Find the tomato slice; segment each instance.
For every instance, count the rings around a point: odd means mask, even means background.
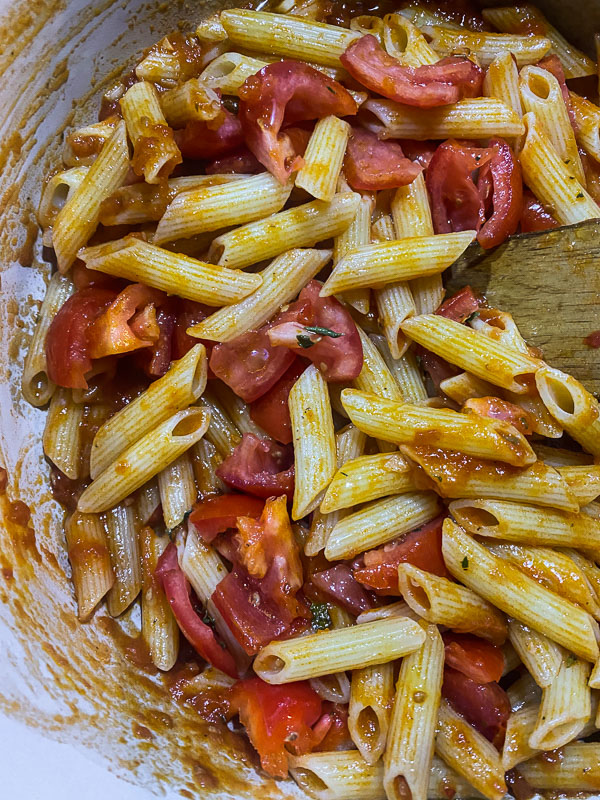
[[[477,311],[480,306],[480,301],[476,296],[470,286],[466,286],[444,301],[437,310],[436,314],[453,320],[462,323],[472,314]]]
[[[505,662],[503,653],[501,648],[473,635],[446,632],[443,636],[445,648],[445,663],[450,667],[457,670],[478,683],[487,683],[500,680],[504,670]]]
[[[506,731],[506,724],[511,712],[510,701],[506,693],[497,683],[493,682],[482,684],[471,679],[459,671],[445,666],[442,690],[442,694],[452,706],[456,712],[461,714],[475,728],[498,748],[502,747]]]
[[[289,395],[293,386],[307,366],[297,358],[286,372],[272,388],[264,395],[249,405],[251,419],[275,440],[283,444],[292,443],[291,421],[288,404]]]
[[[208,498],[197,504],[188,519],[195,527],[200,536],[210,544],[218,534],[236,526],[237,518],[242,516],[246,517],[259,518],[264,508],[264,503],[261,499],[242,494],[226,494]]]

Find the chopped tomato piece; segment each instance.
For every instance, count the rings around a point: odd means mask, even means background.
[[[479,309],[480,305],[480,301],[475,295],[470,286],[466,286],[444,301],[440,306],[435,313],[439,315],[461,323],[465,322],[471,315]]]
[[[114,300],[92,323],[88,331],[90,357],[96,359],[111,355],[122,354],[153,345],[159,338],[160,332],[156,317],[156,307],[166,299],[164,293],[141,284],[129,284]]]
[[[447,666],[457,670],[478,683],[487,683],[500,680],[503,674],[505,663],[504,656],[501,648],[474,635],[462,634],[448,632],[443,634],[445,650],[445,662]]]
[[[268,684],[256,676],[236,683],[230,691],[230,708],[232,713],[237,713],[246,730],[251,743],[259,754],[262,768],[271,776],[285,778],[288,773],[288,747],[298,755],[310,752],[315,742],[315,735],[312,727],[320,720],[323,702],[307,681],[289,683],[281,686]]]
[[[399,142],[406,157],[413,161],[418,163],[425,169],[427,169],[438,146],[438,142],[428,140],[422,141],[407,139],[402,139]]]
[[[310,582],[326,599],[343,607],[353,614],[357,615],[374,607],[374,603],[369,595],[353,576],[350,566],[344,564],[339,564],[326,570],[316,573],[311,576]]]
[[[475,681],[455,669],[445,667],[442,689],[442,694],[452,706],[456,712],[460,714],[487,739],[500,750],[503,744],[506,731],[506,724],[511,712],[510,701],[506,693],[497,683],[493,682],[482,684]]]
[[[206,174],[257,174],[263,172],[264,168],[252,153],[245,147],[234,153],[217,159],[213,161],[205,167]]]
[[[495,151],[491,159],[481,170],[479,180],[479,191],[488,182],[491,195],[492,213],[478,233],[477,240],[483,249],[490,249],[504,242],[506,238],[516,232],[522,215],[523,197],[523,186],[521,166],[507,142],[500,138],[494,138],[489,140],[489,147]]]
[[[341,56],[340,61],[354,79],[370,90],[399,103],[424,108],[430,108],[452,104],[464,98],[480,96],[482,90],[484,71],[471,60],[464,56],[444,58],[435,64],[416,67],[404,66],[382,48],[375,36],[368,34],[352,42]]]
[[[175,298],[168,298],[165,304],[156,310],[156,320],[159,332],[158,339],[149,347],[137,351],[136,358],[145,374],[152,378],[162,377],[167,371],[171,363],[173,351],[173,338],[177,317],[177,304]]]
[[[239,117],[248,147],[262,164],[283,184],[287,182],[290,174],[302,166],[303,160],[299,153],[298,143],[286,131],[280,132],[284,122],[288,125],[307,120],[318,119],[332,114],[341,117],[356,114],[357,106],[353,98],[343,86],[307,64],[294,61],[281,61],[269,65],[247,79],[239,91],[240,99]]]
[[[200,340],[187,334],[187,329],[192,326],[197,324],[205,319],[210,314],[215,310],[201,303],[185,299],[180,299],[175,328],[173,334],[173,350],[172,355],[174,359],[180,359],[194,346],[200,341],[204,344],[209,355],[213,347],[214,343],[209,341]]]
[[[185,637],[200,656],[209,663],[232,677],[237,677],[237,671],[234,660],[230,653],[219,644],[212,629],[201,620],[194,610],[189,595],[189,585],[178,563],[176,546],[171,542],[160,558],[155,571],[155,575],[161,582],[178,625]]]
[[[463,406],[463,410],[472,412],[480,416],[507,421],[511,424],[520,432],[525,435],[531,435],[533,432],[534,421],[531,415],[520,407],[496,397],[483,397],[481,398],[472,398],[466,401]]]
[[[183,156],[192,159],[216,159],[227,155],[240,148],[244,143],[244,137],[240,120],[227,110],[223,109],[223,120],[219,126],[215,128],[210,121],[189,121],[183,129],[174,132],[175,140]]]
[[[270,436],[282,444],[290,444],[292,440],[291,421],[288,403],[289,395],[293,386],[305,369],[305,364],[297,358],[275,385],[263,396],[248,405],[251,419],[258,425]]]
[[[354,577],[366,587],[382,595],[399,595],[398,576],[398,566],[402,563],[409,563],[424,570],[446,578],[448,574],[442,554],[442,525],[444,517],[440,516],[427,524],[380,548],[366,552],[363,557],[364,566],[354,570]]]
[[[246,432],[233,452],[217,469],[217,474],[225,483],[234,488],[262,498],[282,494],[291,500],[294,492],[294,467],[289,449],[278,445],[273,440]]]
[[[264,508],[264,502],[258,498],[240,494],[226,494],[208,498],[196,504],[189,518],[190,523],[192,523],[199,534],[206,542],[211,543],[218,534],[236,527],[237,517],[248,517],[259,518]]]
[[[522,233],[537,232],[547,230],[559,227],[559,223],[554,217],[537,199],[528,189],[524,194],[523,208],[520,223]]]
[[[344,162],[344,171],[346,179],[352,188],[359,190],[381,190],[399,187],[412,183],[422,170],[420,165],[406,157],[399,143],[391,141],[382,141],[372,132],[355,127],[350,134]]]

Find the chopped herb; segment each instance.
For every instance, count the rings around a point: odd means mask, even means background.
[[[520,417],[522,418],[519,418],[520,423],[525,426],[528,427],[528,422],[526,418],[524,417]]]
[[[564,163],[567,165],[569,164],[571,160],[569,159],[565,159]]]
[[[205,611],[202,621],[207,625],[214,630],[215,628],[215,620],[211,617],[207,611]]]
[[[577,658],[574,654],[569,654],[565,662],[565,667],[569,668],[573,666],[577,663],[578,659]]]
[[[442,483],[443,481],[443,477],[440,475],[434,475],[435,479],[439,482]]]
[[[328,607],[326,603],[311,603],[310,608],[312,617],[311,624],[312,629],[316,631],[321,630],[326,630],[332,628],[332,623]]]
[[[584,194],[581,192],[579,192],[576,196],[577,199],[582,199],[584,198]]]
[[[521,444],[521,442],[519,438],[514,436],[511,434],[504,434],[503,437],[508,443],[517,446]]]
[[[342,475],[346,477],[348,476],[347,473],[346,473],[342,471],[340,471]]]
[[[480,316],[480,312],[478,311],[474,311],[465,319],[465,323],[469,323]]]
[[[462,561],[461,564],[462,568],[465,570],[467,570],[469,565],[469,562],[467,556],[465,556]]]
[[[310,336],[306,334],[297,334],[296,338],[299,346],[305,349],[312,347],[314,343],[310,338]]]
[[[311,333],[332,338],[338,338],[344,334],[332,330],[331,329],[319,326],[305,326],[305,330]]]
[[[333,94],[336,94],[336,92],[334,88],[330,86],[325,87]]]

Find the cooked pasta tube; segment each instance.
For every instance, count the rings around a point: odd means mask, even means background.
[[[399,589],[405,601],[416,614],[432,623],[445,626],[459,633],[473,633],[496,644],[503,644],[507,635],[507,626],[503,614],[470,589],[406,563],[398,565]]]
[[[141,601],[142,611],[142,637],[147,647],[153,664],[161,671],[168,671],[173,667],[177,659],[179,647],[179,629],[164,591],[154,574],[158,561],[170,541],[167,536],[158,536],[150,526],[144,526],[139,533],[139,541],[141,561],[142,589]]]
[[[581,184],[586,185],[585,177],[573,128],[558,80],[552,73],[538,66],[527,66],[521,71],[519,79],[520,93],[525,113],[533,112],[537,120],[549,138],[555,150]]]
[[[305,516],[319,506],[326,490],[336,470],[336,445],[331,406],[326,383],[316,365],[311,365],[301,375],[292,388],[288,402],[291,420],[294,449],[295,469],[295,484],[292,513],[292,519],[297,520]]]
[[[164,520],[167,529],[171,530],[181,523],[196,501],[198,493],[195,483],[193,469],[190,455],[187,451],[162,470],[158,475],[158,483]]]
[[[291,181],[283,186],[270,173],[262,173],[231,183],[206,187],[180,193],[170,203],[158,225],[153,238],[154,244],[160,244],[182,238],[187,238],[203,232],[216,230],[225,227],[239,225],[263,218],[280,210],[288,199],[292,186]]]
[[[335,703],[347,704],[350,700],[351,689],[349,680],[345,672],[338,672],[333,674],[310,679],[310,685],[323,700]]]
[[[206,386],[207,374],[207,364],[205,346],[199,343],[192,348],[183,358],[173,362],[165,375],[152,383],[145,392],[107,420],[98,430],[92,444],[90,460],[90,473],[93,480],[106,469],[123,451],[176,412],[186,408],[199,398]]]
[[[375,36],[381,44],[384,25],[383,19],[381,17],[369,15],[360,15],[350,19],[350,29],[354,31],[358,31],[361,35],[365,35],[369,34]]]
[[[382,214],[371,224],[371,238],[374,243],[394,241],[396,234],[392,217],[388,214]]]
[[[539,361],[504,345],[453,320],[434,314],[427,314],[406,319],[401,329],[413,340],[450,362],[484,380],[521,395],[527,391],[524,381],[534,375],[541,365]]]
[[[483,9],[483,14],[485,21],[493,25],[496,29],[505,33],[518,33],[525,29],[541,33],[550,40],[552,47],[551,52],[559,56],[567,79],[596,74],[594,61],[569,43],[548,21],[536,6],[528,5]]]
[[[529,741],[537,720],[540,707],[536,704],[528,704],[517,711],[513,711],[508,719],[506,727],[506,734],[502,752],[502,766],[505,771],[512,769],[519,764],[536,755],[540,751],[531,747]]]
[[[434,48],[427,41],[419,29],[400,13],[385,15],[382,26],[382,41],[387,52],[406,66],[415,67],[434,64],[440,59]]]
[[[385,335],[393,357],[400,358],[408,347],[408,343],[400,328],[402,321],[416,313],[416,307],[409,283],[401,281],[397,283],[391,283],[384,287],[375,290],[374,294],[381,327]]]
[[[151,82],[166,88],[172,88],[179,82],[181,67],[179,57],[169,39],[165,37],[151,49],[147,56],[135,67],[135,73],[138,80]]]
[[[509,424],[483,417],[475,419],[468,415],[450,410],[399,403],[352,389],[344,389],[341,396],[343,405],[354,424],[368,435],[399,444],[426,443],[434,430],[435,446],[483,458],[491,458],[518,466],[529,464],[535,461],[535,455],[523,436]]]
[[[519,156],[523,172],[523,179],[541,203],[552,208],[552,213],[559,223],[568,225],[600,217],[600,209],[582,184],[576,179],[576,171],[571,163],[567,165],[556,150],[537,113],[530,112],[523,117],[526,136],[524,144]]]
[[[542,400],[552,415],[563,428],[587,451],[596,456],[600,454],[600,405],[593,395],[585,389],[581,383],[574,378],[556,369],[544,365],[536,374],[536,384]]]
[[[384,664],[374,665],[353,671],[350,690],[348,726],[352,740],[367,763],[374,764],[381,758],[386,747],[394,690],[394,679],[393,664],[389,662]]]
[[[97,515],[82,514],[75,512],[65,521],[65,532],[68,557],[71,565],[73,582],[78,609],[78,618],[82,623],[88,620],[97,606],[113,585],[115,580],[103,524]]]
[[[196,29],[196,35],[199,39],[214,42],[224,42],[227,38],[227,34],[221,23],[219,13],[215,13],[200,21]]]
[[[72,168],[81,167],[85,170],[78,181],[76,175],[72,173],[66,179],[75,178],[75,186],[79,184],[87,172],[87,168],[94,162],[103,146],[113,133],[118,120],[117,116],[111,116],[107,120],[83,126],[72,131],[66,136],[62,155],[62,159],[65,165]]]
[[[597,625],[590,615],[577,606],[547,590],[512,565],[495,556],[449,519],[445,519],[443,526],[443,554],[447,566],[452,575],[500,609],[550,638],[585,660],[595,662],[598,652],[598,645],[596,639]],[[492,574],[496,580],[489,580]]]
[[[335,116],[327,116],[318,121],[310,137],[304,156],[304,164],[295,177],[295,185],[305,190],[314,197],[323,201],[331,201],[335,194],[338,180],[342,166],[350,131],[350,125],[345,121]]]
[[[106,539],[115,580],[107,596],[107,608],[110,615],[116,617],[125,611],[136,599],[141,589],[141,570],[138,537],[134,507],[121,504],[108,511],[103,517]]]
[[[50,227],[57,215],[74,191],[81,183],[89,170],[89,166],[77,166],[52,176],[44,185],[37,213],[38,222],[42,228]]]
[[[600,745],[595,743],[572,742],[559,750],[560,757],[555,759],[549,759],[546,754],[539,755],[519,765],[519,771],[532,788],[563,792],[567,791],[582,792],[589,791],[594,792],[600,790]]]
[[[434,518],[440,512],[437,497],[432,493],[413,492],[376,501],[341,519],[331,532],[325,550],[325,556],[329,561],[350,558],[368,549],[374,548],[416,528]]]
[[[400,10],[399,13],[411,21],[414,25],[420,29],[428,25],[443,24],[452,29],[461,30],[461,25],[449,19],[442,9],[416,2],[415,4]]]
[[[219,90],[225,95],[237,95],[240,89],[248,77],[255,74],[265,67],[269,62],[235,52],[226,52],[216,58],[207,65],[201,74],[199,79],[202,84],[213,90]]]
[[[360,457],[342,464],[338,469],[328,488],[320,507],[321,512],[326,514],[390,495],[396,495],[415,490],[414,480],[409,463],[398,453],[381,453]]]
[[[348,669],[359,669],[377,664],[387,663],[417,650],[425,641],[425,631],[415,622],[406,618],[391,618],[345,628],[319,632],[290,640],[272,642],[258,653],[254,662],[254,669],[257,675],[268,683],[279,684],[321,676]]]
[[[517,64],[510,51],[505,51],[495,56],[488,67],[484,81],[483,89],[485,96],[495,97],[515,112],[521,118],[523,111],[519,89],[519,72]]]
[[[136,499],[136,515],[139,522],[143,525],[147,525],[160,505],[160,493],[158,487],[157,481],[153,479],[146,484],[138,491]]]
[[[490,396],[494,396],[498,391],[497,387],[467,372],[462,372],[457,375],[445,379],[440,382],[440,389],[449,397],[461,407],[468,399]]]
[[[277,213],[260,220],[234,229],[215,238],[210,248],[208,258],[222,267],[241,268],[279,255],[293,248],[314,246],[318,242],[340,235],[346,230],[355,216],[360,202],[360,195],[353,192],[344,192],[336,195],[328,202],[318,200]]]
[[[447,701],[442,699],[439,710],[437,735],[435,745],[437,754],[453,769],[489,800],[502,800],[507,791],[500,756],[496,748],[463,718],[455,712]]]
[[[428,399],[422,375],[413,352],[409,350],[397,359],[393,358],[387,342],[381,335],[370,335],[373,341],[382,355],[400,388],[403,398],[407,403],[418,404]]]
[[[433,109],[418,109],[399,104],[391,100],[379,99],[368,100],[361,108],[372,114],[376,121],[368,126],[377,132],[381,139],[412,138],[417,140],[442,139],[457,137],[463,137],[475,139],[487,139],[495,136],[510,137],[521,136],[524,132],[523,123],[514,110],[495,98],[464,99],[450,106]]]
[[[191,408],[178,412],[156,426],[126,449],[98,475],[82,494],[78,503],[78,509],[83,512],[99,512],[111,508],[139,488],[151,478],[159,473],[202,437],[208,428],[210,417],[210,413],[201,408]]]
[[[567,450],[563,448],[558,448],[546,445],[541,442],[534,442],[532,445],[537,455],[539,460],[543,461],[549,465],[559,468],[565,467],[591,465],[593,462],[593,457],[586,453]],[[600,482],[598,494],[600,494]]]
[[[234,449],[241,440],[242,436],[241,432],[229,416],[216,396],[212,391],[206,391],[198,403],[210,412],[210,422],[205,435],[206,440],[214,445],[220,456],[224,459],[231,455]]]
[[[511,705],[511,709],[515,711],[519,710],[533,703],[537,705],[541,702],[541,689],[535,682],[529,673],[526,672],[506,689]]]
[[[471,784],[450,767],[436,755],[433,755],[432,764],[429,779],[429,784],[427,796],[431,800],[447,800],[448,793],[452,793],[453,800],[480,798],[483,796],[473,788]]]
[[[358,32],[309,20],[305,20],[292,16],[262,12],[235,9],[222,12],[220,18],[230,40],[235,45],[253,51],[264,52],[279,56],[313,62],[327,66],[340,67],[339,59],[351,42],[360,37]]]
[[[590,665],[573,657],[567,656],[563,660],[557,674],[549,686],[543,690],[542,701],[535,727],[530,736],[529,743],[534,750],[554,750],[567,744],[578,737],[591,715],[591,693],[588,684]]]
[[[460,256],[475,237],[475,233],[471,231],[443,234],[431,237],[416,237],[361,246],[347,255],[338,262],[323,287],[321,296],[328,296],[349,290],[364,287],[372,287],[379,288],[391,283],[441,273]]]
[[[476,504],[481,496],[502,500],[520,502],[571,511],[578,511],[578,504],[567,483],[556,469],[539,462],[524,469],[514,468],[488,461],[482,461],[456,453],[427,448],[402,445],[401,449],[404,455],[417,463],[431,480],[431,487],[443,497],[456,498],[473,498]],[[474,505],[474,503],[464,503],[465,507]]]
[[[58,387],[52,396],[46,419],[43,436],[43,444],[44,454],[70,479],[78,479],[80,470],[81,442],[81,423],[83,416],[83,405],[74,402],[71,390]]]
[[[520,568],[524,572],[538,582],[557,594],[586,609],[594,617],[598,618],[600,609],[598,605],[598,601],[586,577],[573,560],[566,554],[551,548],[537,546],[533,547],[517,544],[499,543],[488,546],[490,551]]]
[[[213,419],[215,415],[214,407],[216,402],[218,402],[223,412],[240,434],[247,433],[252,433],[258,436],[265,436],[265,431],[251,419],[250,414],[249,406],[224,383],[214,381],[208,396],[212,403],[210,407]],[[236,442],[240,440],[236,438]]]
[[[335,238],[334,243],[333,259],[335,264],[348,253],[357,247],[371,243],[371,215],[373,204],[372,196],[364,195],[360,199],[353,219],[347,228]],[[368,314],[370,303],[370,292],[368,288],[354,290],[346,293],[343,299],[363,314]]]
[[[220,99],[214,90],[204,85],[196,78],[192,78],[181,85],[161,94],[159,100],[161,108],[167,123],[175,128],[182,127],[189,121],[207,121],[214,120],[222,113]]]
[[[397,683],[387,746],[384,757],[384,786],[389,800],[405,800],[408,796],[414,800],[427,800],[431,764],[433,756],[443,674],[444,656],[444,646],[436,625],[423,625],[427,637],[421,649],[403,658]]]
[[[431,39],[431,46],[441,56],[453,55],[458,52],[467,52],[472,56],[474,55],[481,66],[487,68],[497,56],[507,53],[513,55],[519,68],[529,64],[535,64],[549,51],[551,44],[549,40],[543,36],[510,34],[470,31],[463,29],[459,31],[442,26],[427,26],[424,30]]]
[[[319,800],[387,800],[383,784],[383,765],[381,761],[371,765],[366,762],[357,750],[346,751],[316,752],[301,756],[288,756],[290,773],[300,788],[309,796]]]
[[[571,107],[574,113],[577,125],[576,135],[578,143],[583,147],[585,151],[593,157],[596,161],[600,161],[600,108],[589,100],[573,92],[570,92]]]
[[[580,505],[587,505],[596,499],[600,494],[600,465],[579,465],[559,466],[558,471],[567,484],[574,497]]]
[[[262,282],[259,288],[243,300],[217,311],[198,324],[188,329],[189,334],[198,338],[220,341],[228,341],[251,329],[260,327],[284,305],[292,300],[311,279],[327,264],[331,257],[331,250],[293,249],[277,257],[260,274]]]
[[[341,510],[333,509],[331,513],[325,512],[316,508],[312,515],[310,530],[304,546],[304,551],[307,556],[315,556],[324,548],[334,527],[344,515]],[[365,435],[351,424],[336,433],[336,464],[339,471],[345,464],[357,459],[363,452],[366,439]]]
[[[227,305],[241,300],[259,288],[262,282],[260,275],[245,273],[239,270],[229,269],[200,261],[180,253],[174,253],[133,236],[129,236],[121,240],[85,249],[79,254],[88,268],[136,282],[140,282],[157,289],[191,300],[213,306]]]
[[[562,552],[575,562],[576,566],[585,576],[594,595],[600,601],[600,570],[595,562],[597,550],[595,548],[587,551],[589,557],[578,551],[570,548],[566,548]]]
[[[500,500],[466,500],[456,501],[450,504],[450,511],[459,524],[474,535],[500,539],[529,545],[551,547],[571,547],[592,550],[597,550],[600,545],[600,522],[583,513],[570,513],[554,509],[547,509]]]
[[[130,165],[125,123],[120,122],[81,182],[73,192],[55,219],[52,232],[52,245],[55,251],[60,272],[64,274],[70,268],[80,248],[85,245],[97,226],[102,201],[110,196],[124,181]]]
[[[181,163],[182,157],[173,135],[173,130],[169,128],[161,107],[158,94],[154,85],[147,81],[140,81],[132,85],[119,101],[129,137],[133,144],[134,150],[132,162],[134,172],[139,175],[143,175],[146,182],[154,184],[169,176],[177,164]]]
[[[538,631],[514,619],[509,619],[508,626],[510,640],[521,660],[538,685],[543,688],[550,686],[558,673],[564,656],[564,649]]]
[[[388,368],[382,356],[374,344],[361,328],[357,326],[361,341],[363,353],[363,365],[360,373],[353,383],[356,388],[364,393],[368,393],[400,403],[403,401],[401,391],[395,379]]]

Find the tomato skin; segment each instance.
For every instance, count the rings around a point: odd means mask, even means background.
[[[470,286],[466,286],[444,301],[436,311],[435,314],[462,323],[470,316],[479,309],[481,303],[474,293]]]
[[[554,217],[537,199],[531,191],[524,191],[523,208],[520,223],[522,233],[538,232],[548,230],[559,227],[559,223]]]
[[[469,678],[461,672],[446,666],[444,670],[444,676],[442,688],[442,694],[452,706],[456,712],[464,716],[466,720],[499,749],[501,749],[505,737],[507,721],[511,712],[510,701],[505,691],[495,682],[481,684]]]
[[[294,467],[290,449],[286,446],[280,446],[267,437],[259,437],[251,433],[244,433],[241,441],[217,469],[216,473],[222,480],[234,489],[263,498],[284,494],[291,502],[294,492]]]
[[[445,651],[445,661],[446,665],[462,673],[478,683],[498,682],[502,676],[505,664],[504,656],[501,648],[476,636],[446,632],[443,636]]]
[[[391,141],[382,141],[372,132],[356,127],[351,131],[344,163],[344,170],[346,179],[352,188],[359,190],[381,190],[399,187],[412,183],[421,171],[422,167],[405,156],[399,143]]]
[[[314,744],[313,726],[318,722],[322,712],[322,700],[306,681],[293,682],[283,685],[270,685],[255,676],[238,682],[231,688],[229,700],[232,713],[238,713],[241,722],[245,727],[251,743],[259,754],[262,768],[271,776],[285,778],[288,773],[288,752],[286,742],[290,745],[298,755],[310,752]]]
[[[192,159],[216,159],[226,155],[241,147],[244,142],[243,132],[239,119],[226,109],[222,109],[224,117],[221,125],[217,128],[211,128],[209,123],[205,121],[189,121],[183,129],[175,131],[175,140],[184,157]]]
[[[283,444],[288,444],[292,443],[291,421],[288,403],[289,395],[293,386],[307,366],[297,358],[274,386],[264,395],[249,405],[251,419],[265,431],[270,437]]]
[[[481,170],[479,180],[480,193],[487,179],[491,184],[491,199],[493,210],[491,215],[478,233],[477,242],[485,249],[490,249],[499,245],[517,231],[522,214],[523,200],[523,183],[521,166],[514,153],[506,141],[500,138],[492,138],[489,143],[494,152],[492,158]]]
[[[264,508],[264,502],[258,498],[240,494],[227,494],[210,497],[201,502],[197,503],[188,520],[195,526],[198,533],[207,543],[211,543],[218,534],[236,526],[237,518],[241,516],[259,518]]]

